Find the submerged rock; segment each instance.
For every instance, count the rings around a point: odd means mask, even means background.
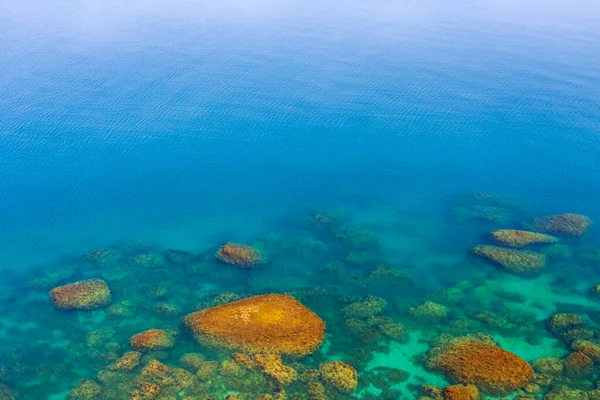
[[[440,304],[435,303],[430,301],[428,301],[416,307],[411,307],[408,312],[413,316],[422,320],[435,321],[445,318],[448,314],[449,310],[448,308]]]
[[[173,347],[175,343],[171,335],[165,331],[160,329],[150,329],[132,336],[130,340],[130,343],[133,348],[137,350],[148,351],[154,351],[167,349]]]
[[[69,284],[52,289],[49,294],[51,300],[56,307],[67,310],[88,310],[103,307],[109,304],[111,300],[111,293],[109,288],[104,280],[94,279],[90,279]]]
[[[108,370],[113,371],[129,371],[135,369],[140,363],[141,353],[136,351],[131,351],[126,353],[120,358],[107,367]]]
[[[593,360],[586,355],[580,352],[573,352],[563,359],[563,363],[565,375],[572,377],[583,377],[590,376],[593,372]]]
[[[491,344],[482,341],[470,336],[466,336],[448,340],[430,352],[427,364],[429,368],[442,372],[453,382],[476,385],[481,391],[494,395],[504,395],[515,391],[525,386],[533,379],[534,373],[533,368],[524,360],[516,355]]]
[[[68,396],[68,400],[90,400],[98,398],[102,391],[102,389],[100,385],[94,381],[87,378],[83,378],[76,387],[72,389]]]
[[[283,364],[280,356],[275,354],[258,354],[254,356],[254,361],[260,370],[277,385],[287,385],[296,380],[298,376],[296,370]]]
[[[491,237],[494,241],[502,245],[519,248],[532,244],[549,244],[558,242],[559,238],[545,234],[521,230],[511,229],[502,229],[491,232]]]
[[[361,300],[350,304],[343,309],[344,315],[348,318],[367,318],[373,316],[382,312],[387,305],[387,301],[381,298],[372,296],[368,296]]]
[[[343,392],[348,393],[353,392],[356,388],[358,383],[357,372],[353,367],[340,361],[330,361],[321,364],[319,367],[319,371],[323,380],[328,384]]]
[[[543,254],[525,250],[515,250],[494,246],[482,245],[480,246],[476,246],[473,250],[474,253],[488,260],[493,262],[514,273],[529,273],[538,272],[545,268],[546,259]]]
[[[472,384],[464,385],[454,385],[448,386],[444,389],[442,393],[444,400],[479,400],[480,397],[478,388]]]
[[[566,213],[564,214],[560,214],[552,215],[537,219],[532,222],[532,226],[537,230],[559,235],[580,237],[585,233],[591,224],[591,219],[588,217],[583,215],[571,213]]]
[[[263,353],[297,356],[302,356],[312,353],[322,344],[325,327],[324,321],[309,309],[290,296],[279,294],[266,294],[252,297],[189,314],[183,320],[200,342],[218,347],[223,347],[252,354]]]
[[[233,243],[229,242],[222,246],[217,252],[216,257],[223,262],[228,264],[237,266],[241,268],[251,268],[257,265],[265,263],[265,258],[263,254],[255,248],[250,246]]]

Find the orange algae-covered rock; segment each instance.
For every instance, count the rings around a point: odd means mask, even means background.
[[[87,378],[83,378],[76,387],[72,389],[68,396],[68,400],[86,400],[97,399],[101,395],[102,389],[100,385],[94,381]]]
[[[166,385],[173,383],[173,377],[172,379],[173,371],[169,367],[162,363],[156,360],[151,360],[142,370],[140,374],[137,378],[137,382],[141,384],[146,383],[151,383],[156,384],[161,386]]]
[[[491,344],[483,342],[472,337],[466,336],[445,342],[430,352],[428,363],[429,368],[443,372],[453,381],[466,384],[473,384],[483,391],[491,394],[500,395],[509,393],[521,388],[532,380],[534,372],[531,366],[525,361],[516,355]]]
[[[90,279],[56,287],[49,292],[50,299],[57,308],[69,310],[85,310],[99,308],[108,305],[111,300],[111,292],[107,285],[103,280],[97,279]]]
[[[170,348],[174,346],[174,339],[166,331],[159,329],[151,329],[134,335],[130,339],[130,343],[132,347],[138,350],[154,351],[155,350],[162,350]]]
[[[591,223],[591,219],[588,217],[583,215],[571,213],[567,213],[561,214],[552,215],[537,219],[533,221],[533,228],[555,234],[569,236],[582,236],[586,231]]]
[[[254,360],[259,368],[268,377],[280,385],[287,385],[289,384],[297,379],[297,372],[293,368],[283,365],[280,355],[274,354],[258,354],[254,356]]]
[[[511,247],[516,247],[518,248],[526,246],[530,244],[549,244],[558,242],[558,238],[548,235],[540,233],[513,229],[502,229],[491,232],[492,239],[500,244]]]
[[[330,385],[343,392],[353,392],[356,388],[358,383],[356,370],[351,366],[339,361],[331,361],[320,364],[319,371],[323,380]]]
[[[514,273],[520,273],[537,272],[541,270],[545,267],[545,256],[542,254],[530,251],[508,249],[496,246],[482,245],[480,246],[476,246],[473,250],[474,253],[493,262]]]
[[[281,294],[266,294],[247,298],[234,302],[210,308],[187,315],[184,320],[199,341],[206,344],[242,351],[249,354],[264,353],[297,356],[302,356],[312,353],[322,344],[325,327],[324,321],[309,309],[290,296]]]
[[[571,345],[572,350],[578,352],[582,353],[589,357],[596,362],[600,361],[600,345],[586,340],[575,340]]]
[[[106,368],[112,371],[129,371],[135,369],[140,363],[141,353],[136,351],[131,351],[125,353],[122,357],[118,359]]]
[[[591,358],[584,354],[580,352],[573,352],[563,359],[564,370],[566,375],[572,377],[582,377],[591,375],[593,371],[593,362]]]
[[[477,387],[471,384],[466,385],[452,385],[445,388],[442,393],[445,400],[479,400],[480,396]]]
[[[224,245],[218,250],[216,255],[218,259],[228,264],[234,265],[243,268],[250,268],[256,265],[263,264],[265,260],[261,252],[253,247],[229,242]]]

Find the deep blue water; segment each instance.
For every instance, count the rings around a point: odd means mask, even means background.
[[[227,240],[244,241],[284,231],[282,220],[317,207],[340,207],[375,229],[398,223],[395,219],[423,218],[404,239],[381,237],[388,250],[401,262],[419,239],[448,254],[466,252],[479,232],[451,234],[454,228],[446,218],[455,195],[485,190],[523,197],[532,204],[528,217],[572,211],[600,221],[600,5],[593,1],[422,1],[236,1],[91,1],[80,2],[27,0],[0,3],[0,265],[8,282],[13,276],[103,247],[131,241],[191,251],[214,249]],[[597,229],[589,231],[589,246],[599,246]],[[452,270],[439,273],[452,278]]]

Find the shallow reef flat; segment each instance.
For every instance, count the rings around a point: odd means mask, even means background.
[[[0,297],[0,399],[137,400],[279,400],[374,399],[463,400],[490,399],[599,400],[600,341],[600,248],[593,218],[575,213],[545,215],[536,211],[531,202],[504,194],[481,192],[458,195],[444,205],[444,211],[411,213],[388,203],[380,207],[354,209],[349,205],[302,211],[274,223],[273,232],[246,240],[233,236],[197,249],[168,249],[135,241],[97,249],[27,270],[23,275],[12,277]]]

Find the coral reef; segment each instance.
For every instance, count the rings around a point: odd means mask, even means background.
[[[491,344],[482,341],[472,336],[466,336],[458,338],[446,340],[430,352],[427,364],[430,369],[441,371],[452,381],[465,384],[474,384],[482,391],[490,394],[501,395],[513,392],[523,387],[533,379],[534,371],[528,363],[516,355]]]
[[[575,314],[559,313],[551,316],[548,322],[548,326],[551,332],[555,334],[561,334],[569,330],[576,328],[578,328],[583,325],[585,321],[581,316]]]
[[[353,392],[356,388],[358,384],[357,372],[353,367],[340,361],[329,361],[321,364],[319,367],[319,371],[322,379],[328,384],[343,392],[348,393]]]
[[[491,234],[491,238],[496,242],[504,246],[520,248],[532,244],[548,244],[555,243],[560,239],[549,235],[540,233],[513,229],[503,229],[494,231]]]
[[[253,358],[256,364],[263,373],[274,381],[278,385],[287,385],[296,380],[297,378],[297,373],[293,368],[283,365],[280,356],[275,354],[256,354]]]
[[[109,304],[111,300],[111,292],[107,285],[103,280],[95,279],[91,279],[68,284],[63,286],[59,286],[51,290],[49,294],[51,300],[56,307],[67,310],[88,310],[103,307]]]
[[[563,372],[563,365],[561,360],[557,358],[540,358],[533,361],[532,366],[537,374],[542,374],[552,376],[561,376]]]
[[[252,354],[259,353],[275,354],[297,356],[303,356],[313,352],[322,344],[325,327],[325,323],[317,315],[290,296],[279,294],[266,294],[252,297],[189,314],[183,320],[200,342]]]
[[[386,306],[387,305],[387,301],[381,298],[370,296],[356,302],[350,304],[343,309],[344,315],[348,318],[367,318],[377,314],[381,313]]]
[[[479,400],[480,396],[477,387],[471,384],[465,385],[459,384],[461,385],[452,385],[445,388],[442,393],[444,400]]]
[[[566,357],[562,360],[565,374],[571,377],[583,377],[588,376],[592,374],[593,367],[593,363],[592,359],[583,353],[579,352],[573,352]]]
[[[129,371],[135,369],[140,363],[141,353],[136,351],[128,351],[121,357],[108,366],[107,369],[111,371]]]
[[[538,272],[544,268],[546,263],[545,256],[542,254],[525,250],[515,250],[498,247],[496,246],[482,245],[480,246],[476,246],[473,250],[474,253],[488,260],[493,262],[514,273],[531,273]]]
[[[216,257],[223,262],[232,265],[242,268],[250,268],[265,263],[265,258],[263,254],[253,247],[246,245],[238,244],[229,242],[220,247],[217,252]]]
[[[142,351],[152,351],[168,349],[174,346],[175,342],[171,335],[165,331],[160,329],[150,329],[135,335],[130,338],[130,344],[134,349]]]
[[[0,384],[0,400],[15,400],[16,397],[13,391],[7,386],[1,383]]]
[[[153,253],[145,253],[137,255],[133,259],[133,265],[144,268],[156,268],[164,264],[165,261],[163,256],[161,254]]]
[[[102,390],[100,385],[91,379],[83,378],[76,387],[72,389],[68,396],[68,400],[91,400],[97,398],[101,394]]]
[[[197,353],[185,353],[179,358],[179,363],[185,367],[196,370],[204,363],[206,358],[203,354]]]
[[[385,323],[380,325],[379,324],[379,329],[383,335],[391,339],[393,339],[402,343],[407,343],[409,340],[409,336],[406,330],[405,326],[399,323]]]
[[[534,229],[558,235],[571,236],[579,237],[583,235],[587,230],[591,223],[591,219],[584,215],[569,213],[564,214],[560,214],[552,215],[536,219],[532,222],[532,226]]]
[[[448,314],[448,308],[440,304],[435,303],[430,301],[428,301],[423,304],[409,309],[409,313],[413,316],[422,320],[432,321],[436,321],[445,318]]]

